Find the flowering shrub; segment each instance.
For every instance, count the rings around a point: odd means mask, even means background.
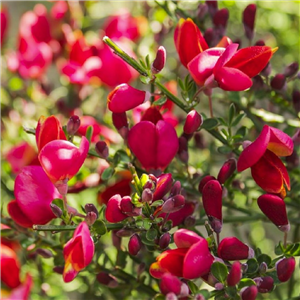
[[[2,185],[3,204],[1,212],[1,299],[151,299],[298,299],[300,246],[299,224],[300,194],[299,151],[300,137],[300,98],[298,62],[294,62],[296,41],[300,38],[291,27],[299,21],[295,13],[297,4],[289,2],[283,4],[290,15],[274,11],[269,14],[261,3],[202,1],[148,1],[122,3],[89,1],[58,1],[49,3],[36,3],[19,17],[18,32],[12,39],[7,33],[15,19],[14,2],[4,4],[1,10],[2,79]],[[275,14],[291,26],[284,30],[285,40],[277,27],[263,27],[260,19],[273,19]]]

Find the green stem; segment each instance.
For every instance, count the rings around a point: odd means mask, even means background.
[[[226,218],[223,219],[223,223],[237,223],[241,222],[242,223],[254,221],[259,220],[263,220],[266,218],[262,215],[255,215],[253,216],[233,216]],[[206,219],[196,220],[196,225],[205,225],[205,222],[209,221]]]
[[[103,42],[107,44],[112,50],[113,48],[114,53],[117,55],[130,65],[142,75],[146,77],[150,76],[149,75],[146,69],[139,64],[134,58],[130,56],[116,44],[108,37],[106,36],[104,37],[103,38]]]
[[[58,225],[33,225],[33,230],[40,231],[72,231],[76,229],[78,227],[75,225],[66,225],[62,226]]]

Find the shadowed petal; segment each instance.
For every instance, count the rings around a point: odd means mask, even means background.
[[[188,248],[192,246],[194,244],[204,239],[194,232],[186,229],[178,229],[174,234],[174,241],[177,247],[180,248]]]
[[[293,150],[294,147],[292,138],[280,130],[276,128],[272,127],[270,127],[270,141],[267,148],[274,153],[279,156],[288,156],[292,154]]]

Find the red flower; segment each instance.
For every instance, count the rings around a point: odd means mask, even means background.
[[[214,259],[209,250],[207,241],[193,232],[185,229],[180,229],[174,233],[174,242],[178,248],[165,251],[158,256],[155,263],[150,266],[150,274],[156,278],[161,278],[166,273],[170,273],[175,276],[187,279],[194,279],[202,276],[208,273],[212,264]]]
[[[290,190],[290,183],[287,171],[284,165],[278,157],[279,156],[288,156],[292,154],[293,150],[293,141],[289,136],[278,129],[265,125],[261,133],[257,139],[242,151],[237,163],[237,170],[240,172],[250,167],[253,178],[258,185],[268,193],[280,193],[285,194],[284,183]]]

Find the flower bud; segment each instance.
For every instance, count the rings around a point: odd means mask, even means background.
[[[37,250],[36,248],[36,253],[38,254],[44,258],[49,258],[53,257],[53,254],[50,250],[46,249],[38,248]]]
[[[214,0],[215,1],[207,0],[205,2],[208,7],[208,11],[212,18],[213,18],[216,13],[218,10],[218,1]]]
[[[284,232],[288,232],[290,229],[290,225],[287,216],[286,210],[286,206],[284,200],[279,197],[279,196],[271,194],[267,194],[260,196],[257,201],[257,203],[262,212],[278,227],[278,229]]]
[[[294,62],[289,65],[285,67],[283,75],[286,77],[292,77],[297,74],[299,67],[299,66],[298,62]]]
[[[256,12],[256,5],[254,4],[249,4],[245,9],[243,12],[243,22],[246,35],[249,40],[252,40],[254,36],[254,28]]]
[[[165,300],[178,300],[178,297],[175,295],[177,294],[175,294],[171,292],[167,294],[165,298]]]
[[[205,297],[201,294],[196,294],[194,298],[192,299],[197,300],[205,300]]]
[[[188,142],[186,138],[182,136],[179,139],[179,143],[178,156],[181,161],[186,164],[187,163],[189,158],[188,149]]]
[[[116,277],[113,276],[105,272],[99,272],[101,273],[97,274],[96,278],[99,283],[105,285],[110,288],[114,288],[118,286],[118,282],[116,278]]]
[[[194,216],[187,216],[184,220],[184,226],[187,228],[195,226],[196,222],[196,220]]]
[[[251,88],[253,90],[259,91],[259,90],[263,89],[264,85],[264,82],[261,76],[259,75],[257,75],[253,77],[252,80],[253,84]]]
[[[274,281],[272,277],[268,276],[264,277],[258,277],[253,279],[255,282],[257,286],[259,294],[260,293],[267,293],[271,291],[273,289],[274,285]]]
[[[286,82],[286,77],[282,74],[276,74],[272,79],[270,83],[271,87],[276,90],[281,90],[284,86]]]
[[[58,218],[62,218],[61,217],[63,213],[63,211],[56,205],[52,203],[50,204],[50,208],[55,216]]]
[[[157,178],[157,181],[156,188],[153,195],[153,201],[159,200],[163,198],[170,190],[172,187],[172,181],[173,183],[172,174],[170,173],[165,173],[167,174],[163,174]]]
[[[85,220],[88,225],[89,226],[93,225],[97,219],[98,217],[98,215],[94,212],[88,212],[85,218]]]
[[[72,115],[68,121],[67,126],[67,130],[68,134],[72,136],[76,133],[79,128],[81,123],[80,119],[77,115],[73,115],[73,117]]]
[[[180,294],[181,286],[181,281],[175,276],[169,273],[166,273],[161,277],[160,286],[161,293],[165,295],[172,292],[173,293],[176,295],[178,295]]]
[[[292,100],[294,109],[298,114],[300,111],[300,91],[295,89],[294,89],[292,93]]]
[[[134,230],[125,228],[121,228],[123,229],[118,230],[116,233],[117,236],[121,238],[124,237],[129,237],[133,235],[134,234]]]
[[[142,243],[140,238],[138,234],[133,234],[135,235],[132,235],[129,241],[128,246],[128,252],[129,252],[131,256],[132,254],[133,256],[137,255],[140,250],[142,246]]]
[[[215,14],[213,18],[213,22],[216,27],[220,27],[225,29],[226,28],[229,16],[229,12],[227,8],[223,8],[219,10],[215,13]]]
[[[176,181],[171,189],[170,194],[169,196],[172,197],[176,195],[180,194],[181,190],[181,185],[180,181]]]
[[[153,195],[152,191],[148,188],[147,188],[143,190],[142,195],[142,202],[148,202],[148,203],[152,201],[153,197]]]
[[[202,192],[204,187],[207,182],[211,180],[216,180],[216,178],[214,176],[208,175],[204,177],[203,177],[198,186],[198,190],[201,194]]]
[[[284,258],[276,262],[276,269],[278,278],[281,282],[285,282],[289,280],[292,276],[295,269],[295,266],[296,262],[294,257],[289,257],[291,258]]]
[[[261,75],[263,75],[263,76],[267,77],[271,74],[272,68],[271,64],[268,62],[265,68],[261,71]]]
[[[227,181],[226,180],[230,178],[236,169],[236,159],[232,158],[230,159],[229,159],[224,163],[219,172],[217,179],[221,184],[223,184]]]
[[[225,237],[220,243],[218,247],[218,256],[224,260],[237,260],[248,259],[254,257],[254,253],[253,249],[248,246],[235,237]]]
[[[204,18],[208,11],[208,7],[206,3],[201,3],[198,5],[197,12],[197,16],[198,20],[202,20]]]
[[[241,263],[239,261],[235,261],[232,265],[231,269],[227,277],[227,282],[228,286],[233,286],[237,285],[240,281],[242,277]]]
[[[95,149],[97,153],[101,158],[106,159],[108,158],[109,154],[109,150],[107,145],[105,141],[98,141],[95,145]]]
[[[85,212],[87,213],[90,212],[94,212],[97,216],[98,219],[98,211],[94,204],[90,203],[89,203],[87,204],[86,204],[84,208],[85,208]]]
[[[120,204],[120,208],[122,213],[128,216],[136,216],[140,215],[141,211],[141,208],[138,208],[134,206],[131,200],[131,197],[129,196],[124,196],[121,200]]]
[[[255,46],[265,46],[265,42],[262,40],[258,40],[257,42],[256,40]]]
[[[153,62],[151,67],[151,71],[153,74],[157,74],[158,73],[164,68],[166,60],[166,51],[164,47],[162,46],[160,46],[157,51],[156,56],[156,57]]]
[[[241,291],[241,299],[244,300],[255,300],[257,295],[258,291],[257,287],[254,285],[251,286],[242,288]]]
[[[53,271],[58,274],[62,275],[63,273],[64,267],[62,266],[55,266],[54,268],[53,266]]]
[[[121,249],[122,238],[117,235],[117,231],[113,230],[112,233],[112,243],[115,248],[119,250]]]
[[[181,195],[177,195],[175,196],[170,198],[166,200],[166,201],[162,206],[162,210],[160,211],[167,213],[171,213],[175,212],[179,210],[184,206],[185,202],[185,198]]]
[[[266,273],[266,272],[268,269],[268,267],[266,263],[264,262],[262,262],[259,267],[259,273],[262,274]]]
[[[191,110],[187,115],[184,126],[183,131],[184,129],[184,133],[188,134],[192,134],[200,127],[203,122],[202,116],[195,110]]]
[[[222,284],[223,283],[217,282],[214,287],[215,287],[215,289],[219,291],[224,289],[224,285]]]
[[[171,239],[171,236],[169,232],[165,232],[167,233],[162,234],[159,240],[159,247],[162,249],[164,249],[168,247]]]

